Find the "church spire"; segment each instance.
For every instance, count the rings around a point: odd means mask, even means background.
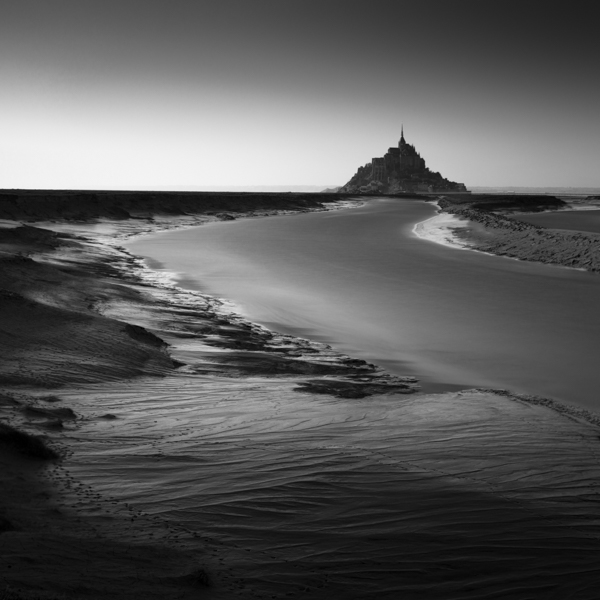
[[[403,125],[402,123],[401,130],[401,136],[399,144],[400,145],[406,144],[404,137],[403,129]]]

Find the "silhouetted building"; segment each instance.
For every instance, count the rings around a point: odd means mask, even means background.
[[[443,178],[439,173],[430,171],[426,166],[425,161],[416,150],[414,146],[406,142],[402,126],[400,139],[397,147],[391,147],[383,157],[373,158],[371,163],[359,168],[356,174],[347,184],[340,189],[341,192],[360,193],[378,192],[382,193],[413,192],[438,192],[449,191],[462,192],[467,191],[463,183],[452,182]]]

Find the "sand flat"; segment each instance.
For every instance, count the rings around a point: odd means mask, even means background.
[[[32,255],[51,282],[19,277],[3,280],[30,302],[27,312],[76,311],[66,338],[36,333],[46,346],[44,372],[58,372],[60,381],[21,371],[22,379],[3,386],[0,401],[1,418],[45,440],[63,455],[61,461],[34,463],[2,445],[3,528],[0,532],[0,564],[11,587],[52,597],[307,598],[475,598],[596,598],[599,580],[599,535],[600,427],[594,415],[534,397],[482,390],[428,394],[387,393],[348,398],[297,390],[307,379],[355,381],[379,375],[319,344],[269,334],[239,319],[224,319],[217,301],[198,293],[175,289],[163,281],[140,278],[141,265],[120,250],[93,243],[72,249],[37,250]],[[87,341],[85,371],[68,353]],[[36,366],[38,345],[20,346],[23,359]],[[88,330],[91,321],[103,342],[120,350],[111,356]],[[33,339],[26,329],[12,331],[13,341]],[[63,272],[65,287],[55,287],[52,277]],[[167,351],[156,343],[157,336],[171,344]]]
[[[599,463],[598,427],[530,402],[484,391],[346,400],[292,392],[293,382],[254,379],[245,381],[183,376],[174,378],[63,391],[65,399],[88,417],[77,433],[76,451],[65,466],[77,478],[107,496],[137,506],[150,515],[181,523],[212,548],[211,571],[233,590],[240,579],[251,581],[251,590],[266,596],[306,591],[310,597],[389,597],[401,593],[430,598],[497,597],[540,598],[543,590],[554,590],[557,597],[568,597],[574,572],[597,572],[599,524],[597,511]],[[595,587],[580,580],[577,597],[594,598]],[[106,410],[117,415],[117,420],[103,423],[96,415]]]

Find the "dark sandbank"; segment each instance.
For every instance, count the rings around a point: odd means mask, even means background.
[[[600,209],[591,207],[589,209],[565,210],[528,214],[517,214],[512,216],[512,218],[520,221],[524,221],[544,228],[586,232],[600,234]]]
[[[454,235],[472,249],[508,257],[587,270],[593,272],[600,271],[600,234],[582,231],[570,231],[541,227],[513,217],[513,213],[567,208],[567,202],[547,196],[526,196],[510,195],[505,197],[470,195],[454,195],[440,197],[439,205],[442,210],[470,222],[468,227],[454,229]]]
[[[234,195],[206,195],[211,204],[198,207],[189,195],[119,195],[15,193],[0,201],[0,218],[28,221],[118,219],[110,236],[90,235],[87,240],[37,227],[0,230],[2,354],[1,430],[18,445],[0,445],[1,476],[0,561],[5,586],[31,594],[95,598],[231,598],[235,597],[362,598],[596,598],[600,528],[597,510],[600,430],[593,415],[536,398],[484,390],[416,396],[414,381],[388,375],[372,365],[341,355],[322,344],[282,336],[220,312],[218,299],[164,285],[113,241],[119,237],[164,226],[189,225],[208,211],[210,217],[323,208],[316,196],[271,195],[237,202]],[[19,451],[24,439],[36,439],[53,454],[37,460]]]

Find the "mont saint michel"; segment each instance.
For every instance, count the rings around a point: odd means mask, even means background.
[[[344,193],[382,193],[415,192],[467,192],[464,184],[450,181],[446,179],[438,172],[434,172],[427,168],[425,161],[417,151],[415,146],[406,142],[402,126],[400,139],[397,147],[390,147],[384,157],[375,157],[367,164],[359,168],[354,176],[338,191]]]

